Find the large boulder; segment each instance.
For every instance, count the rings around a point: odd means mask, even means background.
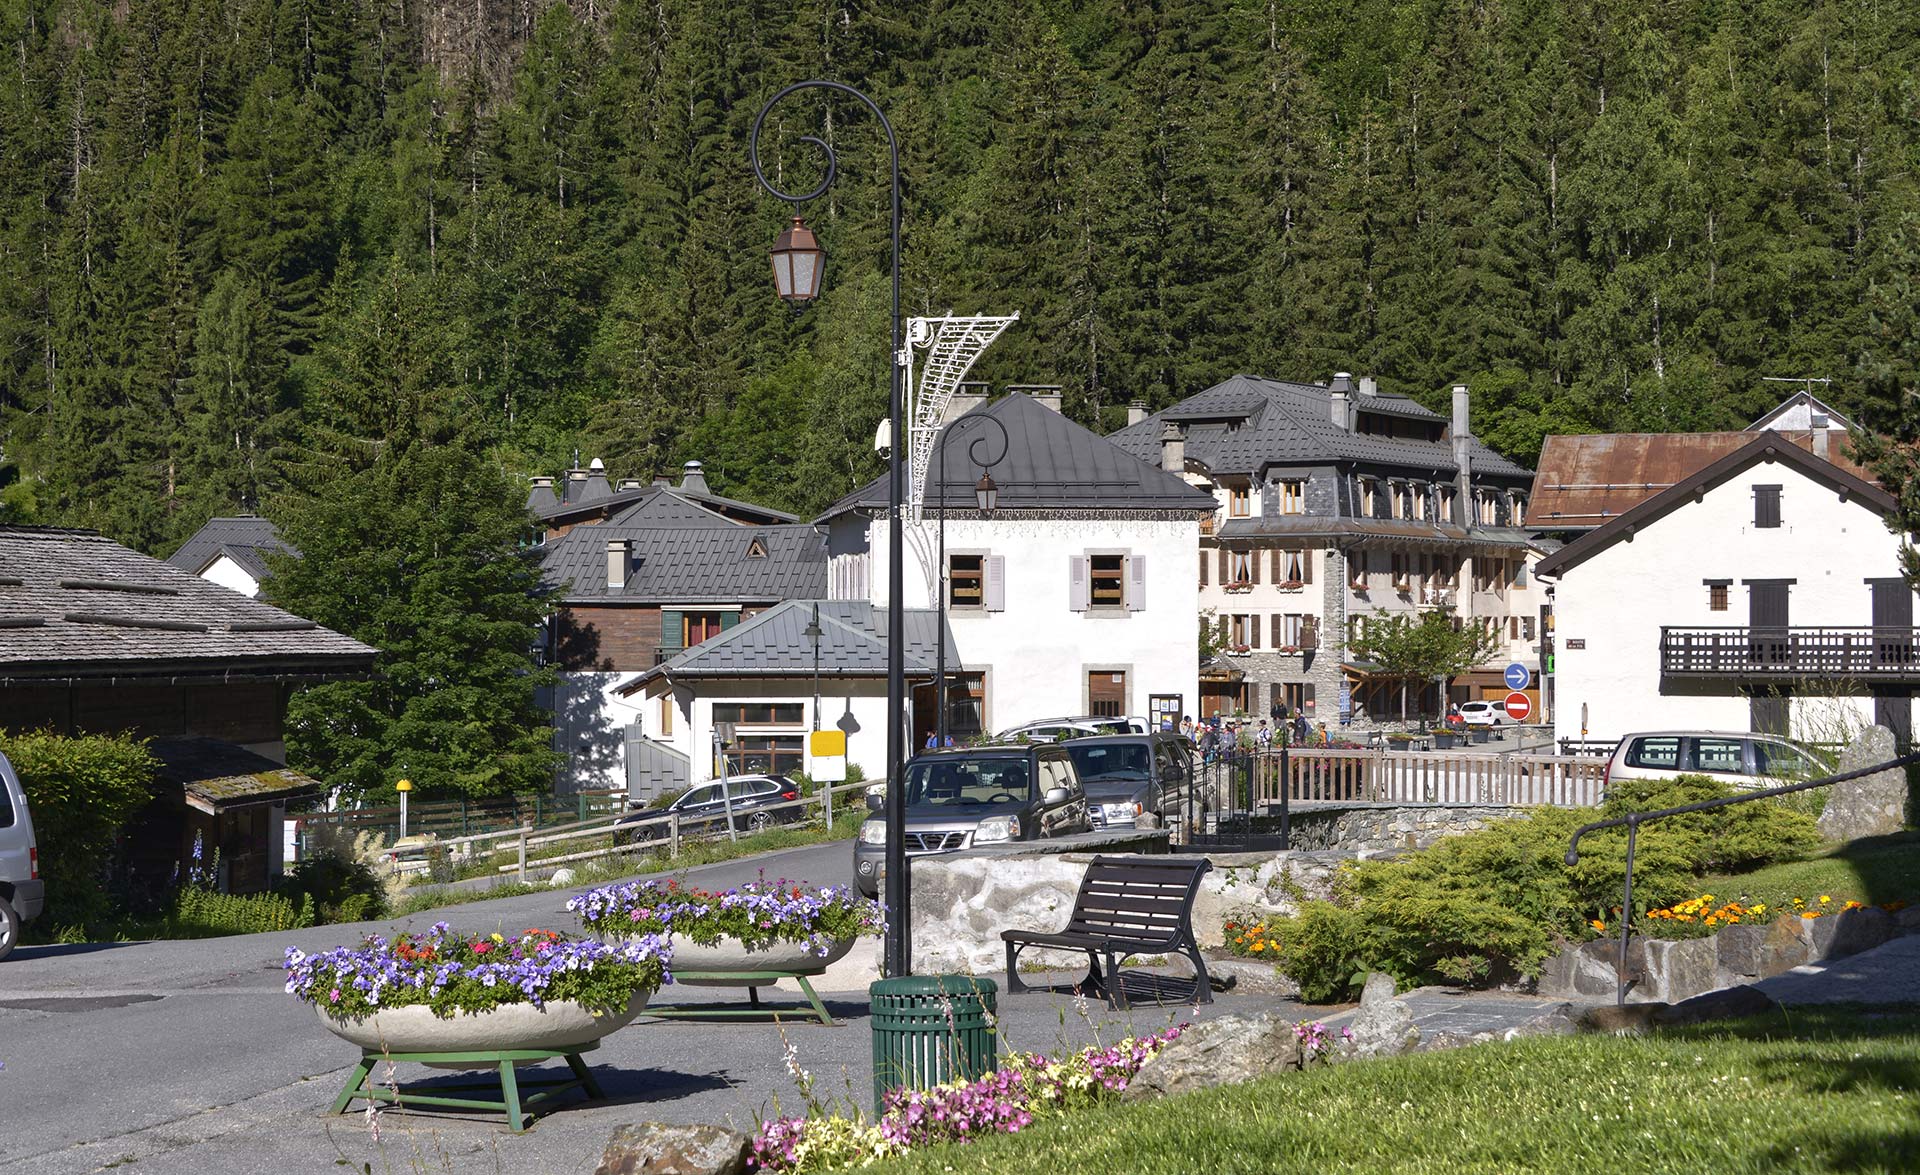
[[[1226,1016],[1193,1024],[1144,1063],[1121,1096],[1128,1100],[1142,1100],[1246,1081],[1303,1067],[1299,1038],[1290,1022],[1270,1012],[1256,1017]]]
[[[1344,1051],[1346,1060],[1397,1055],[1412,1051],[1420,1044],[1421,1035],[1408,1004],[1397,998],[1394,982],[1389,976],[1377,972],[1368,975],[1363,991],[1360,1008],[1349,1025],[1352,1035]]]
[[[746,1175],[751,1141],[745,1134],[721,1126],[703,1124],[685,1125],[645,1122],[617,1127],[593,1175]]]
[[[1726,927],[1715,936],[1719,974],[1722,987],[1761,976],[1762,953],[1770,928],[1765,924],[1743,923]]]
[[[1618,984],[1617,973],[1618,943],[1616,939],[1598,939],[1563,949],[1559,954],[1547,960],[1538,983],[1538,990],[1544,995],[1614,997]]]
[[[1769,978],[1810,962],[1814,957],[1810,936],[1803,931],[1803,924],[1810,921],[1791,914],[1783,914],[1771,924],[1759,952],[1759,977]]]
[[[1717,985],[1717,946],[1712,937],[1686,940],[1644,940],[1630,944],[1630,965],[1635,953],[1639,954],[1638,981],[1628,998],[1657,1002],[1676,1003],[1714,989]]]
[[[1875,906],[1865,906],[1843,911],[1832,919],[1832,936],[1822,957],[1835,958],[1852,955],[1877,947],[1895,935],[1896,931],[1893,915]]]
[[[1899,832],[1904,828],[1909,788],[1904,770],[1894,768],[1830,786],[1825,808],[1818,820],[1820,832],[1829,839],[1844,841]],[[1841,755],[1837,773],[1845,773],[1887,762],[1897,757],[1893,733],[1884,726],[1873,726],[1863,731]]]

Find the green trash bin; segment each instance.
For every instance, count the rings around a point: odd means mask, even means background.
[[[883,1112],[886,1091],[903,1088],[924,1089],[960,1078],[977,1079],[996,1069],[997,1039],[991,1020],[997,1009],[997,983],[989,978],[947,974],[943,976],[909,976],[876,981],[870,986],[875,1114]]]

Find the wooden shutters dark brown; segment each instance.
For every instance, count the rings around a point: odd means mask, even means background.
[[[1782,485],[1755,485],[1754,490],[1755,514],[1755,528],[1777,528],[1781,526],[1781,499]]]
[[[1785,664],[1789,655],[1789,598],[1790,582],[1785,580],[1765,580],[1748,582],[1749,594],[1750,655],[1758,664],[1773,665]]]
[[[1913,591],[1902,579],[1872,580],[1872,614],[1874,658],[1877,666],[1906,666],[1914,662]]]

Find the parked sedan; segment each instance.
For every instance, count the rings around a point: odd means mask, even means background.
[[[1490,701],[1472,701],[1460,704],[1459,711],[1463,724],[1471,726],[1483,725],[1490,726],[1500,726],[1513,724],[1514,720],[1508,715],[1505,700],[1492,700]]]
[[[748,833],[762,832],[776,824],[799,822],[805,811],[800,807],[776,807],[800,799],[797,784],[780,775],[749,775],[734,777],[725,784],[730,795],[724,800],[719,781],[694,786],[665,808],[637,811],[615,822],[616,835],[638,845],[668,837],[672,815],[679,815],[682,834],[724,831],[729,800],[735,828]]]

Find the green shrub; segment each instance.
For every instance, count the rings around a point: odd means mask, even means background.
[[[371,865],[346,853],[329,848],[317,852],[296,864],[273,888],[296,904],[304,897],[313,902],[319,923],[354,922],[380,918],[385,914],[387,904],[384,884]]]
[[[178,890],[168,920],[169,937],[178,938],[212,937],[297,929],[313,926],[317,921],[314,899],[310,894],[302,894],[297,904],[281,893],[243,895],[222,894],[197,885],[190,885]]]
[[[1430,983],[1464,975],[1492,981],[1537,974],[1540,966],[1562,943],[1584,937],[1589,919],[1613,922],[1624,876],[1625,832],[1612,830],[1582,838],[1579,864],[1569,867],[1563,860],[1573,830],[1597,817],[1594,811],[1541,809],[1528,816],[1445,840],[1400,860],[1355,862],[1342,869],[1331,901],[1302,903],[1298,916],[1272,921],[1268,940],[1277,945],[1280,966],[1310,1000],[1335,999],[1353,989],[1370,969],[1388,972],[1404,985]],[[1812,818],[1775,803],[1759,802],[1663,820],[1641,828],[1636,847],[1635,906],[1642,911],[1697,895],[1700,878],[1715,872],[1804,857],[1820,844]],[[1621,781],[1603,810],[1604,816],[1675,806],[1729,794],[1725,786],[1701,776],[1668,781]]]
[[[157,764],[142,741],[126,735],[65,736],[44,732],[0,736],[0,750],[12,763],[27,796],[39,851],[41,871],[47,887],[46,923],[51,926],[79,926],[104,919],[113,912],[106,883],[116,839],[128,821],[150,802]]]
[[[681,788],[661,793],[648,802],[646,806],[649,810],[666,808],[686,793],[690,788]]]

